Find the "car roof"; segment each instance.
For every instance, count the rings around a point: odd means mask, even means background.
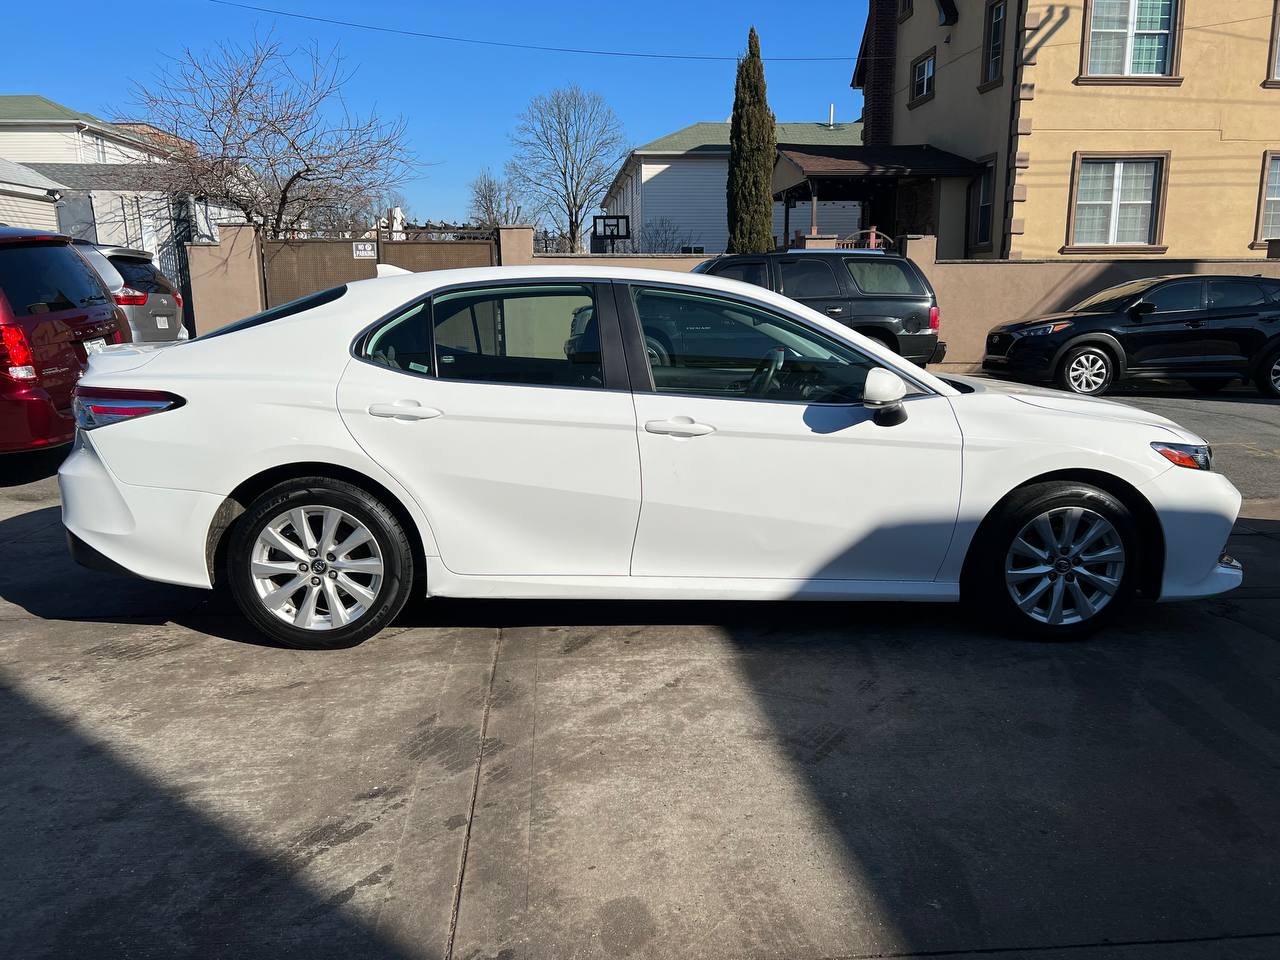
[[[903,258],[902,254],[896,250],[859,248],[848,249],[828,248],[815,249],[811,248],[792,248],[784,250],[777,250],[759,254],[750,254],[728,253],[717,255],[714,260],[748,257],[789,256],[797,255],[816,256],[862,256]]]
[[[54,232],[24,228],[0,226],[0,243],[10,243],[43,240],[70,242],[70,237]]]

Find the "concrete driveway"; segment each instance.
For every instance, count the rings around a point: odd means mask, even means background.
[[[996,636],[949,606],[421,602],[383,635],[355,650],[311,654],[261,645],[222,597],[77,569],[62,546],[52,457],[0,461],[0,730],[0,957],[516,958],[989,956],[1042,960],[1276,958],[1280,949],[1280,408],[1239,392],[1208,401],[1158,392],[1125,399],[1173,416],[1216,442],[1222,467],[1250,498],[1231,547],[1247,564],[1246,586],[1224,599],[1170,606],[1139,605],[1103,637],[1066,645],[1036,645]]]

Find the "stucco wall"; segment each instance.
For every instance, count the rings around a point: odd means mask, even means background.
[[[234,321],[259,312],[265,308],[261,252],[254,228],[245,224],[223,223],[219,225],[220,244],[187,244],[191,277],[193,309],[197,335],[207,333]]]
[[[1030,0],[1028,41],[1035,62],[1026,67],[1024,80],[1032,85],[1020,113],[1030,132],[1017,138],[1030,163],[1017,180],[1026,186],[1026,200],[1014,204],[1027,229],[1015,247],[1026,257],[1055,256],[1066,241],[1072,157],[1074,151],[1169,151],[1169,178],[1163,237],[1168,257],[1263,257],[1263,251],[1249,249],[1254,237],[1264,150],[1280,148],[1280,89],[1266,88],[1274,0],[1183,0],[1179,85],[1091,85],[1077,83],[1084,25],[1084,0]]]

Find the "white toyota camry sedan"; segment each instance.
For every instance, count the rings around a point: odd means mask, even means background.
[[[363,641],[391,622],[414,590],[451,597],[972,600],[1001,621],[1051,639],[1096,628],[1136,594],[1168,601],[1218,594],[1241,583],[1241,567],[1223,552],[1241,496],[1213,467],[1206,441],[1167,420],[1126,406],[1043,390],[937,377],[797,302],[737,281],[660,271],[568,266],[441,271],[356,282],[302,298],[193,340],[160,348],[121,346],[96,354],[75,395],[78,442],[59,472],[69,544],[80,562],[203,589],[224,578],[245,615],[265,634],[298,647],[339,647]]]

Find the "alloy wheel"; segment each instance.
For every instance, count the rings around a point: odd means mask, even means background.
[[[1277,394],[1280,394],[1280,354],[1278,354],[1275,359],[1269,371],[1269,375],[1272,391]]]
[[[250,577],[263,607],[275,617],[295,627],[310,630],[331,630],[349,625],[364,616],[375,605],[383,580],[384,565],[381,550],[370,528],[349,513],[333,506],[297,506],[275,517],[263,527],[256,540],[250,558]]]
[[[1108,375],[1107,363],[1101,355],[1091,352],[1078,354],[1070,363],[1067,373],[1069,382],[1074,390],[1081,393],[1092,393],[1104,386]]]
[[[1054,626],[1081,623],[1097,615],[1112,599],[1121,585],[1126,561],[1124,542],[1113,524],[1099,513],[1085,507],[1071,506],[1046,510],[1026,524],[1014,539],[1007,553],[1005,567],[1006,586],[1016,605],[1025,614],[1038,622]]]

